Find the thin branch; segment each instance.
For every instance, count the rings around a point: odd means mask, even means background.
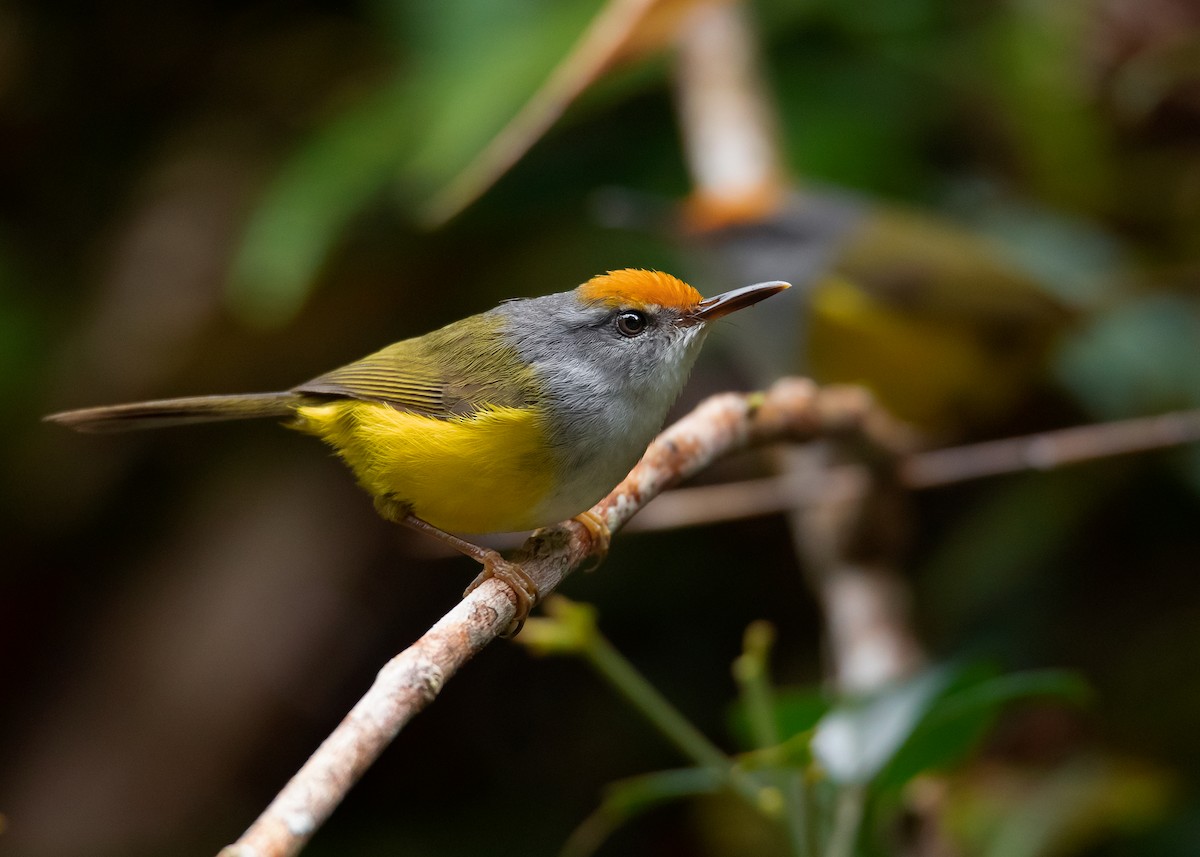
[[[904,484],[915,489],[935,487],[983,477],[1030,470],[1050,470],[1066,465],[1126,454],[1150,451],[1200,441],[1200,409],[1089,425],[926,452],[911,456],[901,465],[901,478]]]
[[[908,454],[899,461],[900,485],[918,491],[982,478],[1033,470],[1044,471],[1095,460],[1200,442],[1200,409],[1068,428],[1035,434]],[[802,475],[786,472],[779,475],[716,485],[676,489],[660,496],[632,522],[630,529],[640,531],[680,528],[782,513],[815,499],[823,488]]]
[[[408,649],[398,655],[381,670],[373,685],[238,842],[221,851],[221,857],[279,857],[297,854],[381,752],[413,717],[433,701],[451,676],[509,626],[515,612],[515,600],[505,584],[493,579],[472,592]],[[696,474],[721,456],[751,445],[785,440],[804,441],[820,436],[858,434],[867,442],[891,449],[903,430],[872,407],[870,397],[853,388],[818,388],[810,381],[790,378],[757,395],[722,394],[709,399],[657,438],[628,477],[592,510],[615,533],[648,502],[673,483]],[[512,558],[536,581],[543,595],[551,592],[569,573],[590,560],[593,545],[583,525],[568,522],[536,532]]]

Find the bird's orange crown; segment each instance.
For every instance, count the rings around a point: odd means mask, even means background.
[[[697,290],[681,280],[664,272],[639,269],[622,269],[595,276],[577,288],[579,296],[584,302],[605,304],[611,306],[649,306],[669,307],[682,310],[694,308],[703,298]]]

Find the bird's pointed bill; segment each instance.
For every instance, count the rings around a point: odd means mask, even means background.
[[[692,316],[696,321],[709,322],[755,304],[768,297],[791,287],[789,283],[781,281],[770,281],[738,288],[700,301]]]

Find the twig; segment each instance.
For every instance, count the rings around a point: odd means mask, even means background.
[[[1200,441],[1200,410],[1189,410],[1147,417],[1066,428],[1036,434],[909,454],[899,461],[898,476],[902,486],[919,491],[987,477],[1032,470],[1044,471],[1103,458],[1167,448]],[[822,487],[790,471],[778,475],[722,484],[678,489],[660,495],[629,527],[636,531],[673,529],[778,514],[816,498]]]
[[[901,465],[901,479],[908,487],[919,489],[934,487],[990,476],[1029,470],[1049,470],[1066,465],[1119,455],[1148,451],[1200,441],[1200,409],[1075,427],[1031,435],[924,452],[912,456]]]
[[[843,787],[838,796],[834,811],[834,826],[826,853],[826,857],[852,857],[862,821],[866,798],[865,787],[858,785]]]
[[[398,732],[438,695],[445,682],[507,627],[515,614],[515,601],[504,583],[492,579],[467,596],[409,648],[382,668],[371,688],[240,839],[222,851],[221,857],[279,857],[297,854]],[[592,510],[615,532],[663,489],[704,469],[718,457],[751,445],[784,440],[803,441],[826,435],[860,435],[866,443],[895,450],[904,431],[873,408],[869,396],[853,388],[818,388],[810,381],[788,378],[761,394],[713,396],[658,437],[628,477]],[[551,592],[566,575],[589,560],[594,546],[582,525],[568,522],[535,533],[513,557],[535,581],[543,594]]]
[[[665,492],[648,505],[626,528],[631,531],[656,531],[690,527],[698,524],[732,521],[777,514],[807,500],[814,491],[810,481],[786,472],[778,475],[718,484],[681,488]]]

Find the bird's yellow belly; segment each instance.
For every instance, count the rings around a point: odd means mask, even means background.
[[[409,506],[413,514],[438,528],[467,533],[503,532],[530,529],[554,522],[539,519],[538,509],[552,488],[553,465],[547,457],[544,423],[534,409],[487,408],[469,416],[441,420],[396,409],[384,404],[346,399],[297,408],[297,427],[328,442],[350,466],[365,489],[375,497],[389,497]]]

